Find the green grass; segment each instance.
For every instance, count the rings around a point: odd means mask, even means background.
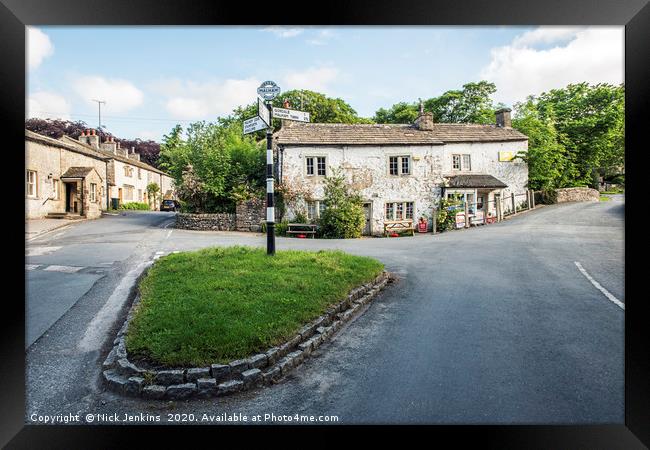
[[[624,189],[611,189],[607,191],[601,191],[601,194],[624,194]]]
[[[279,344],[292,337],[306,323],[322,314],[328,307],[345,298],[351,289],[375,278],[384,269],[383,264],[371,258],[349,255],[339,251],[278,251],[274,258],[267,256],[265,249],[245,247],[216,247],[193,252],[171,254],[157,260],[140,284],[141,301],[127,331],[126,346],[131,355],[165,366],[199,366],[239,359]]]
[[[604,195],[600,195],[600,200],[601,202],[606,201],[611,201],[611,198],[609,197]]]

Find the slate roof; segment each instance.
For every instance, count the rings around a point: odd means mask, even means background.
[[[405,145],[441,145],[445,143],[466,142],[495,142],[528,140],[527,136],[511,128],[498,127],[494,125],[436,123],[432,131],[423,131],[410,124],[333,124],[293,122],[289,125],[285,125],[274,135],[277,143],[281,145],[291,144],[298,145],[388,145],[392,144]]]
[[[457,188],[506,188],[508,185],[491,175],[472,174],[474,175],[458,175],[447,177],[449,181],[446,187]]]
[[[27,130],[25,130],[25,139],[41,143],[45,145],[53,146],[66,149],[74,152],[102,160],[106,160],[107,156],[97,150],[87,146],[80,146],[69,144],[60,140],[49,137]]]
[[[84,178],[94,169],[91,167],[70,167],[65,173],[61,175],[61,178]]]

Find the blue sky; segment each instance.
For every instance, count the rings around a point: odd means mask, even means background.
[[[102,124],[118,137],[160,140],[177,122],[184,125],[196,120],[213,120],[218,116],[227,114],[236,106],[254,102],[259,82],[269,79],[276,81],[283,90],[308,89],[343,98],[362,116],[371,117],[379,107],[435,96],[469,82],[484,79],[495,82],[498,90],[493,100],[512,105],[526,96],[578,81],[619,83],[623,81],[623,27],[281,27],[108,27],[31,27],[27,29],[27,115],[83,120],[93,127],[97,125],[97,105],[91,99],[103,99]]]

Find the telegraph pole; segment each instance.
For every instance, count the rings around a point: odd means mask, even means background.
[[[101,131],[101,126],[102,128],[101,121],[101,104],[106,104],[106,101],[94,99],[91,100],[98,103],[98,131]]]

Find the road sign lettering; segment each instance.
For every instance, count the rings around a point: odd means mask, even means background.
[[[271,120],[270,113],[269,109],[262,99],[258,96],[258,115],[266,124],[269,128],[271,125]]]
[[[245,120],[243,124],[243,133],[246,134],[252,133],[263,129],[267,128],[267,124],[258,116]]]
[[[267,100],[271,100],[275,98],[281,91],[279,86],[275,82],[268,80],[270,81],[265,81],[257,88],[257,92],[263,99]]]
[[[285,119],[304,122],[310,122],[310,116],[308,112],[293,110],[282,108],[273,107],[273,118]]]

